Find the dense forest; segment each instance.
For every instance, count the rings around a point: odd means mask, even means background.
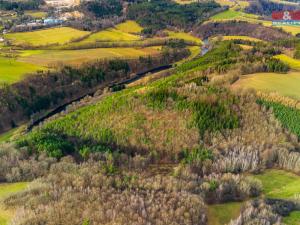
[[[180,5],[175,3],[171,1],[164,1],[155,0],[151,1],[144,1],[140,3],[131,4],[128,9],[128,18],[130,19],[137,20],[141,25],[145,27],[143,33],[148,34],[154,33],[159,30],[163,29],[167,27],[176,27],[180,29],[187,29],[191,27],[196,24],[199,24],[211,16],[222,10],[219,4],[214,3],[216,2],[198,3],[194,3],[186,5]]]
[[[3,10],[21,10],[19,11],[27,10],[31,10],[38,9],[42,4],[43,6],[44,2],[43,0],[34,0],[16,1],[4,0],[0,0],[0,9]]]

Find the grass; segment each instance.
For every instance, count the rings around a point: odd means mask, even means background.
[[[269,27],[273,26],[271,21],[263,20],[259,19],[259,18],[257,15],[245,13],[240,11],[236,11],[233,9],[229,9],[229,10],[222,12],[213,16],[210,20],[213,21],[227,21],[232,20],[245,21],[251,23],[260,23],[264,25],[265,26]],[[298,26],[278,25],[277,25],[273,27],[275,27],[280,28],[287,32],[291,33],[293,35],[300,33],[300,27]]]
[[[1,200],[7,197],[12,194],[19,192],[25,189],[28,185],[28,183],[26,182],[19,182],[21,183],[4,184],[0,184],[0,200]],[[2,204],[0,204],[0,225],[7,225],[9,221],[13,216],[14,212],[14,210],[6,210]]]
[[[18,60],[25,63],[30,63],[42,66],[47,66],[52,67],[62,63],[65,64],[77,65],[85,62],[104,59],[119,58],[137,58],[141,56],[154,55],[158,54],[160,47],[135,48],[101,48],[93,49],[71,50],[28,50],[22,51]]]
[[[34,18],[38,19],[45,18],[47,15],[47,13],[43,11],[35,11],[27,10],[29,11],[25,11],[24,14],[27,15],[28,15]]]
[[[183,39],[183,40],[195,42],[195,43],[201,45],[199,44],[203,44],[202,43],[201,39],[194,36],[188,33],[182,32],[167,31],[169,30],[165,31],[167,32],[170,38],[179,39]]]
[[[227,20],[243,20],[243,19],[248,21],[250,20],[257,19],[258,17],[257,15],[245,13],[240,11],[237,11],[230,9],[229,10],[222,12],[211,17],[211,20],[222,20],[220,21]]]
[[[127,33],[137,34],[141,33],[141,32],[143,29],[144,28],[140,26],[137,22],[130,20],[129,20],[125,22],[117,25],[116,28],[117,30]]]
[[[208,225],[223,225],[228,224],[231,220],[236,218],[239,216],[241,208],[243,204],[242,202],[231,202],[229,203],[219,204],[209,205],[208,208]]]
[[[115,28],[111,28],[92,34],[87,38],[77,43],[85,43],[104,42],[123,41],[136,41],[141,40],[141,37],[138,35],[133,34],[122,31]]]
[[[7,132],[0,135],[0,143],[2,142],[9,141],[9,140],[14,134],[17,129],[17,128],[13,129],[12,129]]]
[[[300,93],[299,89],[300,81],[300,76],[299,72],[289,72],[288,74],[266,73],[258,73],[249,75],[241,76],[243,77],[233,84],[232,88],[251,88],[259,91],[268,92],[266,93],[274,92],[282,96],[289,97],[300,101]]]
[[[222,40],[245,40],[255,42],[261,42],[262,40],[248,36],[221,36],[222,38]],[[213,39],[217,39],[215,38],[217,37],[213,38]]]
[[[42,67],[37,65],[31,64],[33,63],[20,62],[15,59],[8,58],[0,56],[0,83],[4,82],[9,84],[14,83],[24,78],[25,74],[36,72],[37,70],[41,70],[45,68]]]
[[[254,175],[254,177],[258,179],[262,182],[263,188],[263,193],[266,197],[273,198],[289,199],[294,197],[300,193],[300,177],[292,173],[281,170],[274,169],[270,169],[259,175]],[[238,218],[243,202],[231,202],[229,203],[209,205],[208,208],[208,225],[224,225],[229,223],[231,219]],[[295,225],[299,224],[300,218],[300,211],[294,211],[289,216],[284,218],[284,222],[288,225]]]
[[[229,10],[222,12],[211,17],[211,19],[216,20],[232,19],[236,18],[240,16],[240,12],[232,10]]]
[[[14,33],[10,33],[5,35],[5,38],[9,39],[14,45],[22,45],[41,46],[55,44],[64,44],[69,42],[72,40],[77,39],[89,34],[90,33],[86,31],[82,31],[67,27],[61,27],[57,28],[52,28],[41,30],[29,32]]]
[[[284,54],[281,54],[274,57],[275,58],[279,59],[283,62],[289,65],[290,67],[291,68],[297,70],[299,70],[300,68],[300,60],[295,59]]]
[[[254,177],[258,179],[262,182],[263,186],[263,192],[265,196],[270,198],[291,199],[295,197],[295,196],[300,194],[300,177],[292,173],[281,170],[273,169],[269,170],[266,170],[263,174],[255,175]]]
[[[286,225],[300,225],[300,211],[293,211],[295,212],[291,212],[289,216],[283,218],[283,223]]]

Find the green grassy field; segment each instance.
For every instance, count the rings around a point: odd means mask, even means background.
[[[239,216],[241,208],[243,204],[242,202],[232,202],[228,203],[220,204],[209,205],[208,208],[208,216],[209,220],[208,221],[208,225],[224,225],[228,223],[233,219],[237,218]]]
[[[77,43],[81,44],[84,43],[103,42],[123,41],[134,41],[141,40],[141,37],[138,35],[133,34],[125,32],[124,31],[113,28],[108,28],[110,29],[105,30],[92,34],[87,38]]]
[[[272,198],[291,199],[295,197],[295,195],[296,195],[300,194],[300,177],[292,173],[281,170],[271,169],[273,170],[266,170],[263,174],[255,175],[255,177],[262,181],[263,187],[263,193],[264,193],[266,197]]]
[[[283,62],[289,65],[290,67],[291,68],[297,70],[299,70],[300,68],[300,60],[295,59],[284,54],[281,54],[274,57],[275,58],[279,59]]]
[[[272,198],[289,199],[295,197],[295,195],[300,194],[300,177],[292,173],[281,170],[274,169],[270,169],[259,175],[254,175],[255,178],[261,180],[263,187],[263,194],[267,197]],[[208,215],[209,221],[208,225],[224,225],[230,222],[231,219],[237,218],[240,212],[243,202],[232,202],[228,203],[209,205],[208,208]],[[284,222],[288,225],[295,225],[300,224],[300,211],[294,211],[289,216],[284,218]]]
[[[222,12],[211,17],[210,21],[225,21],[234,20],[245,21],[251,23],[260,23],[268,27],[272,26],[272,22],[271,21],[263,20],[259,19],[259,18],[257,15],[245,13],[240,11],[236,11],[233,9],[229,9],[229,10]],[[277,25],[273,27],[280,28],[284,29],[283,30],[292,34],[295,35],[299,33],[300,33],[300,27],[298,26],[278,25],[277,27]]]
[[[94,49],[72,50],[28,50],[22,51],[18,60],[24,63],[31,63],[36,65],[52,67],[58,64],[66,64],[77,65],[85,62],[104,59],[119,58],[137,58],[141,56],[154,55],[158,54],[160,48],[158,45],[157,47],[137,48],[100,48]]]
[[[41,30],[29,32],[14,33],[10,33],[5,35],[5,38],[9,39],[14,45],[23,45],[40,46],[54,44],[64,44],[69,42],[72,40],[77,39],[89,34],[90,33],[86,31],[82,31],[67,27],[61,27],[57,28],[52,28]]]
[[[269,93],[270,92],[274,92],[280,95],[292,98],[298,100],[300,99],[300,91],[299,87],[300,83],[300,72],[289,72],[288,74],[266,73],[258,73],[249,75],[245,75],[232,85],[233,88],[251,88],[256,90],[265,92]]]
[[[19,192],[25,189],[28,185],[28,183],[26,182],[20,182],[20,183],[2,184],[0,184],[0,201],[5,198],[12,194]],[[9,210],[5,209],[1,202],[0,204],[0,225],[7,225],[9,221],[12,217],[14,213],[14,210]]]
[[[123,32],[127,33],[131,33],[136,34],[141,33],[141,32],[143,29],[144,28],[140,26],[137,22],[130,20],[127,21],[123,23],[119,23],[121,24],[116,25],[116,29]]]
[[[12,59],[3,57],[0,56],[0,83],[1,83],[5,82],[10,84],[18,81],[23,78],[25,74],[36,72],[38,70],[42,70],[45,69],[41,66],[35,65],[31,63],[21,62],[17,61],[16,59]]]
[[[256,42],[261,42],[262,40],[248,36],[220,36],[212,38],[212,40],[216,40],[219,37],[221,37],[222,40],[244,40]]]
[[[284,217],[283,220],[284,224],[287,225],[300,225],[300,211],[295,211],[291,213],[290,214],[288,217]]]
[[[38,19],[45,18],[47,15],[47,13],[43,11],[33,11],[27,10],[29,11],[25,11],[24,14],[27,15],[28,15],[34,18]]]
[[[199,44],[203,44],[202,43],[201,39],[194,36],[188,33],[181,32],[167,31],[169,30],[165,31],[168,33],[169,37],[169,38],[178,39],[183,39],[183,40],[195,42],[195,43],[201,45]]]

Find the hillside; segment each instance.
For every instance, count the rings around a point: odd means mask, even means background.
[[[294,1],[238,0],[197,1],[167,0],[138,1],[104,0],[78,1],[68,4],[28,0],[14,1],[0,0],[3,35],[0,52],[0,225],[153,225],[300,225],[300,88],[300,44],[297,27],[283,25],[282,29],[271,25],[270,12],[276,9],[298,9]],[[38,14],[46,19],[33,19]]]

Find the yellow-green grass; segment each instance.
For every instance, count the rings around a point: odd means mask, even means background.
[[[231,9],[228,10],[217,14],[212,17],[211,16],[211,20],[234,20],[232,19],[240,20],[244,19],[246,20],[253,19],[257,19],[258,17],[257,15],[245,13],[240,11],[236,11]]]
[[[168,34],[169,38],[179,39],[183,39],[183,40],[195,42],[195,43],[201,45],[199,44],[203,44],[202,43],[201,39],[194,36],[188,33],[182,32],[177,32],[166,30],[166,31]]]
[[[269,198],[291,199],[293,199],[300,195],[300,176],[293,174],[293,173],[275,169],[269,169],[271,170],[267,170],[263,173],[258,175],[253,176],[258,179],[262,182],[264,195]]]
[[[294,174],[283,170],[272,169],[264,171],[262,174],[256,175],[253,176],[258,179],[262,182],[263,188],[263,195],[269,198],[292,199],[300,194],[300,176]],[[208,225],[224,225],[229,223],[233,219],[237,218],[244,203],[242,202],[232,202],[228,203],[209,205],[208,208]],[[295,211],[297,212],[292,212],[289,216],[284,218],[284,222],[288,225],[295,225],[300,224],[300,211]],[[295,223],[296,220],[299,223]]]
[[[12,129],[9,131],[0,135],[0,143],[3,142],[9,141],[9,139],[13,136],[15,131],[16,131],[16,127],[15,129]]]
[[[232,85],[233,89],[242,88],[249,88],[268,93],[272,92],[277,94],[281,96],[289,97],[293,99],[300,100],[300,72],[289,72],[288,74],[268,73],[258,73],[249,75],[245,75]]]
[[[289,65],[292,69],[299,70],[300,68],[300,60],[298,60],[284,54],[279,54],[281,55],[276,55],[274,58],[280,59],[283,62]]]
[[[293,211],[295,212],[291,212],[289,216],[283,218],[283,223],[286,225],[300,225],[300,211]]]
[[[239,44],[240,47],[245,50],[249,50],[253,48],[253,46],[241,44]]]
[[[25,189],[28,185],[28,183],[26,182],[19,182],[21,183],[2,184],[0,184],[0,201],[9,196],[12,194],[19,192]],[[10,209],[12,210],[5,209],[5,208],[0,202],[0,225],[7,225],[9,221],[13,216],[14,212],[14,210]]]
[[[223,225],[228,224],[231,220],[236,218],[239,216],[241,208],[243,204],[243,202],[231,202],[229,203],[219,204],[209,205],[208,208],[208,225]]]
[[[216,40],[217,38],[221,38],[223,40],[242,40],[256,42],[262,42],[262,40],[252,37],[248,36],[220,36],[212,38],[212,40]]]
[[[227,6],[232,7],[236,5],[237,4],[233,1],[227,0],[216,0],[216,2],[223,6]]]
[[[29,32],[14,33],[10,33],[5,35],[5,38],[9,39],[14,45],[25,45],[40,46],[54,44],[64,44],[76,39],[83,37],[89,34],[90,33],[86,31],[82,31],[68,27],[60,27],[58,28],[53,28],[35,31]]]
[[[75,44],[89,43],[100,42],[107,42],[126,41],[134,41],[141,40],[141,38],[139,35],[131,34],[114,28],[110,28],[96,33],[91,34],[90,36],[81,41]]]
[[[189,4],[197,1],[195,0],[174,0],[176,3],[181,4]]]
[[[18,81],[24,78],[25,74],[36,72],[38,70],[43,70],[44,68],[40,66],[32,64],[33,63],[20,62],[15,59],[11,58],[1,57],[0,55],[0,83],[8,83],[10,84]]]
[[[269,0],[276,3],[281,3],[287,5],[294,5],[295,6],[300,5],[296,2],[287,1],[281,0]]]
[[[47,15],[47,13],[43,11],[35,11],[27,10],[29,11],[25,11],[24,14],[27,15],[28,15],[34,18],[38,19],[45,18]]]
[[[137,22],[130,20],[127,21],[123,23],[118,24],[116,27],[117,30],[127,33],[133,33],[131,34],[141,33],[142,29],[143,31],[143,27],[141,27]]]
[[[255,175],[255,177],[262,181],[263,187],[263,192],[265,196],[269,198],[290,199],[298,198],[300,194],[300,176],[296,175],[292,173],[281,170],[272,169],[270,170],[266,170],[263,174]],[[291,212],[289,216],[283,218],[284,224],[289,225],[300,225],[300,211]]]
[[[22,51],[18,60],[22,62],[29,63],[42,66],[46,66],[51,67],[56,66],[59,64],[63,64],[78,65],[85,62],[99,60],[117,58],[137,58],[141,56],[155,55],[160,53],[159,52],[160,47],[158,45],[157,47],[137,48],[100,48],[94,49],[72,50],[28,50]]]

